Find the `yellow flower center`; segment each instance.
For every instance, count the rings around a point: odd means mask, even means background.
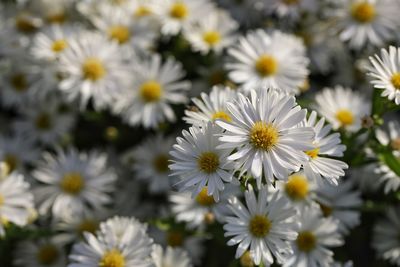
[[[176,19],[182,20],[188,16],[188,9],[186,5],[182,2],[177,2],[173,4],[170,10],[170,16]]]
[[[68,43],[63,39],[58,39],[60,40],[55,40],[52,45],[52,51],[56,53],[59,53],[66,49],[68,47]]]
[[[219,32],[215,31],[208,31],[203,34],[203,38],[204,42],[211,46],[213,46],[220,42],[221,38],[221,36]]]
[[[82,65],[82,71],[83,75],[86,80],[96,81],[102,78],[106,75],[106,70],[101,60],[97,58],[91,57],[85,60]]]
[[[176,231],[172,231],[167,233],[167,242],[169,246],[174,247],[180,247],[182,246],[184,241],[184,237],[183,237],[182,233]]]
[[[291,199],[296,200],[302,200],[306,198],[309,192],[309,184],[307,178],[303,175],[293,174],[295,175],[290,176],[288,181],[286,182],[285,187],[285,191],[286,193]]]
[[[336,116],[337,120],[341,123],[341,126],[347,126],[353,124],[354,120],[354,118],[353,114],[350,110],[346,109],[342,109],[337,111]]]
[[[209,196],[207,193],[208,190],[207,187],[204,187],[197,196],[196,199],[197,203],[201,205],[202,206],[211,206],[216,203],[215,202],[213,196]]]
[[[135,10],[134,15],[136,17],[144,17],[152,14],[152,13],[151,9],[145,6],[140,6]]]
[[[308,231],[304,231],[299,233],[297,238],[296,241],[297,246],[299,250],[305,252],[309,252],[315,248],[316,247],[316,243],[317,241],[315,236],[312,232]]]
[[[5,200],[4,198],[0,193],[0,207],[4,204]]]
[[[115,249],[114,249],[105,253],[100,261],[98,265],[100,267],[125,267],[125,259],[121,252]]]
[[[270,76],[276,74],[278,67],[277,60],[276,62],[275,58],[269,55],[263,55],[259,57],[255,64],[255,68],[256,70],[259,74],[260,75],[264,77]]]
[[[261,149],[267,151],[271,150],[277,143],[278,142],[279,134],[276,128],[271,124],[266,124],[265,122],[259,121],[254,124],[250,132],[250,143],[257,149]]]
[[[222,70],[216,70],[209,75],[208,80],[208,81],[210,85],[214,85],[223,84],[226,80],[226,75],[224,71]]]
[[[42,130],[49,130],[51,127],[51,117],[46,113],[42,113],[38,115],[35,121],[35,125],[37,129]]]
[[[166,155],[159,155],[156,157],[155,158],[153,162],[153,165],[156,171],[160,173],[164,173],[168,172],[169,168],[168,169],[169,161],[169,157]]]
[[[66,21],[67,17],[65,13],[61,11],[61,12],[56,13],[48,15],[46,18],[46,21],[49,23],[58,24],[62,24]]]
[[[84,187],[84,180],[81,174],[76,172],[72,172],[65,174],[61,180],[60,187],[61,185],[62,190],[67,193],[72,195],[76,195],[80,193]]]
[[[98,223],[96,221],[88,219],[87,219],[85,220],[84,220],[79,224],[78,229],[79,234],[82,235],[84,232],[95,233],[95,232],[98,228]]]
[[[249,251],[246,251],[240,258],[240,265],[243,267],[253,267],[255,266],[253,261],[252,259]]]
[[[11,173],[12,172],[17,169],[17,168],[19,164],[19,160],[17,156],[10,154],[6,154],[4,158],[5,159],[3,159],[7,169],[7,174]]]
[[[294,5],[298,4],[300,0],[282,0],[283,3],[287,5]]]
[[[363,2],[354,3],[351,8],[351,14],[353,18],[357,21],[361,23],[366,23],[370,22],[374,19],[376,15],[376,11],[374,5],[371,4],[365,1]]]
[[[120,44],[124,44],[125,43],[130,39],[131,35],[131,33],[128,27],[120,25],[118,25],[111,27],[109,30],[109,37],[115,40]]]
[[[324,204],[323,204],[319,202],[317,202],[319,205],[324,217],[328,217],[332,214],[333,210],[333,208]]]
[[[145,102],[154,102],[159,101],[163,93],[163,89],[160,83],[159,83],[155,81],[148,81],[144,83],[143,83],[140,88],[140,94],[142,98]]]
[[[218,168],[220,163],[219,161],[219,157],[216,153],[212,152],[202,152],[197,161],[199,169],[203,172],[209,174],[216,172],[216,171]]]
[[[39,248],[37,255],[37,259],[41,265],[50,265],[54,264],[57,260],[59,256],[59,253],[57,249],[54,245],[48,244],[47,245],[43,245],[43,246]]]
[[[25,75],[21,73],[17,73],[17,74],[11,76],[10,82],[13,87],[16,90],[14,91],[21,92],[25,91],[28,89],[28,85],[27,80]]]
[[[264,215],[256,215],[252,217],[249,223],[249,230],[251,234],[255,237],[260,238],[265,237],[269,232],[271,228],[271,221]]]
[[[33,21],[25,17],[21,16],[16,19],[15,25],[18,31],[19,31],[25,34],[29,34],[35,32],[37,29],[37,27]]]
[[[391,139],[390,145],[393,150],[400,150],[400,137],[396,138],[392,140]]]
[[[312,150],[307,151],[305,152],[309,157],[313,159],[317,158],[320,150],[320,148],[316,147],[318,148],[316,148]]]
[[[231,121],[231,117],[225,112],[223,111],[218,111],[213,114],[212,119],[214,121],[218,119],[219,119],[229,122]]]
[[[396,73],[394,73],[391,78],[391,81],[392,85],[396,88],[394,89],[400,90],[400,73],[398,72]]]

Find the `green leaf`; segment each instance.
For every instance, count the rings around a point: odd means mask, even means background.
[[[378,156],[381,161],[382,162],[386,164],[396,175],[400,177],[400,160],[395,157],[391,151],[386,151],[385,152],[381,152]]]

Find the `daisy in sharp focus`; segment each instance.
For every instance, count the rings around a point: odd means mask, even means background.
[[[164,267],[168,266],[175,267],[190,267],[192,266],[191,261],[186,251],[183,250],[179,248],[174,248],[169,246],[165,249],[164,249],[159,245],[153,245],[153,248],[152,257],[155,264],[155,267]]]
[[[213,123],[209,122],[200,128],[195,126],[189,128],[189,132],[185,130],[182,132],[183,138],[179,137],[170,154],[173,158],[172,163],[169,167],[172,172],[171,175],[179,177],[181,180],[178,184],[181,191],[193,190],[191,195],[195,198],[206,185],[207,187],[207,195],[212,196],[218,203],[220,192],[224,190],[225,184],[234,181],[233,172],[235,168],[234,164],[227,159],[232,149],[217,148],[223,143],[218,140],[218,135],[222,134],[221,128]]]
[[[312,128],[299,125],[304,119],[306,115],[306,111],[296,104],[295,97],[287,95],[277,90],[272,89],[257,91],[251,91],[251,97],[247,98],[243,95],[239,93],[237,101],[226,103],[232,119],[229,123],[221,120],[216,121],[217,124],[226,130],[219,139],[222,143],[221,148],[237,149],[234,153],[228,157],[228,160],[233,160],[242,168],[242,173],[247,172],[254,176],[257,180],[257,186],[260,188],[263,178],[270,183],[274,181],[274,177],[278,179],[287,179],[289,173],[300,169],[302,163],[307,159],[307,155],[302,151],[307,151],[313,149],[312,142],[314,136],[314,132]]]
[[[175,141],[174,137],[165,137],[160,134],[154,136],[150,136],[133,150],[131,155],[133,158],[133,162],[132,166],[136,177],[149,183],[149,188],[150,192],[157,193],[165,192],[169,191],[174,184],[174,179],[170,175],[170,171],[168,167],[171,159],[169,153]]]
[[[0,179],[0,237],[3,237],[5,234],[5,228],[10,222],[20,227],[27,225],[31,216],[32,212],[34,208],[33,203],[33,194],[29,191],[30,185],[24,179],[24,177],[16,172],[14,172]]]
[[[341,234],[348,234],[350,230],[360,223],[360,213],[359,209],[363,202],[361,196],[361,192],[358,190],[353,188],[354,184],[350,179],[345,181],[341,181],[338,185],[334,185],[324,182],[326,183],[319,184],[316,190],[316,195],[314,201],[316,201],[320,208],[324,217],[333,217],[339,221],[338,230]]]
[[[70,39],[68,48],[60,55],[59,70],[63,77],[59,85],[60,90],[66,94],[67,99],[71,101],[79,98],[81,108],[85,108],[91,98],[95,108],[100,109],[105,107],[114,103],[115,98],[123,92],[125,88],[122,82],[129,78],[129,68],[123,60],[123,55],[117,43],[111,41],[105,36],[99,33],[83,31],[78,33],[74,37]]]
[[[228,13],[222,10],[217,9],[209,14],[204,18],[197,23],[185,28],[184,33],[185,38],[190,42],[194,51],[198,51],[203,54],[207,54],[209,51],[213,51],[218,54],[220,54],[224,48],[229,46],[235,41],[236,37],[234,34],[238,27],[238,24],[230,17]]]
[[[43,238],[35,240],[27,240],[20,243],[17,246],[14,253],[14,265],[22,267],[65,267],[67,263],[66,258],[65,251],[62,243],[56,241],[52,238]]]
[[[333,252],[329,248],[343,245],[344,242],[341,236],[338,232],[338,222],[331,218],[324,218],[317,208],[308,207],[310,208],[305,208],[300,212],[299,221],[301,225],[297,232],[298,234],[296,239],[292,245],[294,253],[286,259],[283,265],[285,267],[293,266],[294,267],[307,267],[311,266],[330,267],[333,263]]]
[[[170,57],[163,63],[160,55],[154,54],[149,58],[141,62],[137,63],[133,76],[133,80],[128,86],[127,90],[119,96],[113,105],[114,113],[120,115],[130,126],[142,125],[146,128],[156,128],[161,123],[168,121],[172,122],[176,120],[171,104],[179,104],[186,103],[187,99],[185,91],[189,90],[190,86],[190,82],[183,80],[185,73],[181,64]]]
[[[398,207],[397,208],[391,207],[386,211],[386,215],[384,219],[379,220],[376,224],[374,228],[373,235],[372,246],[377,252],[380,258],[387,260],[391,263],[395,265],[400,266],[400,238],[399,240],[400,232],[400,211]]]
[[[58,150],[56,154],[45,153],[43,161],[39,163],[38,168],[33,172],[33,176],[39,183],[34,190],[35,199],[38,204],[39,213],[43,215],[50,211],[54,217],[57,217],[82,213],[86,211],[100,209],[105,205],[111,203],[111,198],[109,194],[114,190],[114,184],[117,177],[113,170],[107,167],[107,155],[98,152],[82,153],[72,148],[65,151]]]
[[[348,169],[348,165],[344,162],[330,157],[342,157],[346,147],[341,144],[340,133],[330,133],[332,127],[328,124],[326,126],[324,117],[317,121],[317,113],[313,110],[309,117],[304,122],[304,126],[313,127],[315,133],[315,137],[312,143],[315,147],[311,150],[306,151],[308,158],[303,164],[304,172],[308,178],[315,182],[319,182],[323,178],[333,184],[337,184],[337,180],[341,177],[345,175],[344,169]]]
[[[400,105],[400,49],[393,46],[390,46],[388,50],[384,49],[381,49],[381,56],[375,55],[374,57],[370,57],[370,61],[372,65],[368,67],[369,73],[367,74],[373,78],[371,82],[374,86],[374,88],[382,90],[382,97],[386,97],[390,100],[395,102],[397,106]]]
[[[393,38],[400,21],[397,12],[399,5],[397,1],[389,0],[342,0],[338,1],[333,1],[335,4],[335,9],[331,11],[331,15],[332,19],[337,20],[336,26],[339,31],[339,36],[342,41],[349,42],[349,47],[356,49],[360,49],[365,46],[370,44],[374,46],[380,46]]]
[[[176,35],[183,29],[188,26],[193,24],[198,23],[205,18],[207,14],[209,14],[214,11],[215,7],[209,0],[166,0],[162,1],[154,1],[152,7],[160,22],[161,28],[161,33],[165,35]]]
[[[209,94],[201,93],[200,98],[191,98],[194,105],[194,109],[185,110],[185,115],[186,115],[183,119],[188,123],[194,125],[199,126],[210,121],[214,122],[214,121],[218,119],[226,121],[231,121],[231,117],[227,108],[227,103],[234,101],[237,97],[237,92],[232,89],[228,87],[218,86],[214,86]]]
[[[307,77],[309,72],[307,68],[309,61],[305,54],[305,48],[300,39],[295,36],[276,31],[269,34],[262,30],[257,30],[249,33],[245,36],[241,38],[236,46],[229,49],[230,61],[225,65],[229,72],[229,77],[234,82],[242,85],[244,91],[247,92],[256,88],[260,89],[272,87],[280,89],[290,93],[297,93]]]
[[[151,258],[152,246],[153,240],[147,236],[147,226],[133,218],[125,217],[113,217],[100,224],[100,229],[95,235],[88,233],[84,233],[85,241],[75,244],[69,257],[70,263],[67,267],[83,267],[90,266],[113,267],[128,267],[132,266],[143,267],[152,267],[153,265]]]
[[[315,108],[318,113],[325,117],[327,121],[331,124],[333,129],[336,130],[340,128],[350,132],[356,132],[361,128],[362,118],[369,115],[371,111],[370,102],[366,97],[348,88],[344,88],[341,86],[337,86],[334,88],[325,88],[315,96],[315,100],[316,104]]]
[[[226,223],[224,226],[225,236],[230,238],[227,244],[230,246],[238,245],[235,257],[239,258],[249,249],[251,258],[257,266],[262,262],[267,266],[271,265],[276,260],[281,265],[284,261],[284,255],[292,252],[289,242],[296,239],[297,235],[295,231],[298,226],[295,221],[296,211],[290,207],[289,202],[277,191],[271,196],[267,197],[268,191],[267,186],[261,187],[257,198],[252,188],[251,185],[245,193],[246,207],[236,198],[231,198],[229,206],[234,215],[226,218]]]

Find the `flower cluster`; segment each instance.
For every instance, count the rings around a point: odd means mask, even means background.
[[[273,266],[293,267],[368,266],[400,266],[400,34],[399,0],[110,0],[5,0],[0,3],[0,176],[0,266],[27,267],[155,267],[231,266],[236,267]]]

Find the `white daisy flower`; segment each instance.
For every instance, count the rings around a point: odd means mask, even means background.
[[[354,181],[360,191],[364,193],[372,193],[376,192],[380,189],[381,185],[381,183],[377,182],[380,178],[381,177],[379,173],[379,163],[373,162],[375,163],[369,163],[369,164],[358,167],[353,167],[350,169],[348,174],[352,181]]]
[[[319,205],[322,212],[325,217],[332,217],[340,221],[338,229],[341,234],[348,234],[350,230],[360,223],[360,213],[359,209],[363,202],[361,198],[361,193],[357,190],[352,188],[354,187],[352,180],[350,180],[340,182],[337,186],[327,183],[319,184],[316,191],[317,193],[315,200]]]
[[[399,238],[400,220],[400,209],[391,207],[387,210],[385,218],[378,221],[374,228],[372,245],[379,255],[379,257],[389,261],[390,263],[395,265],[400,266],[400,242]]]
[[[393,39],[396,30],[399,25],[399,18],[397,14],[398,5],[397,1],[389,0],[339,0],[341,1],[335,1],[336,8],[332,12],[332,18],[336,20],[340,39],[349,43],[350,47],[356,49],[360,49],[368,44],[375,46],[381,46],[387,41]]]
[[[312,141],[314,136],[314,132],[312,128],[299,125],[304,119],[306,115],[306,111],[296,104],[295,97],[287,95],[276,90],[270,89],[266,90],[261,90],[257,95],[256,91],[251,91],[251,97],[247,98],[240,93],[237,101],[226,103],[232,120],[232,122],[226,122],[219,120],[215,122],[226,130],[219,139],[224,144],[219,147],[225,148],[236,149],[238,150],[228,157],[228,160],[234,160],[242,169],[242,173],[247,172],[254,176],[257,180],[258,188],[261,184],[263,175],[266,181],[270,183],[274,181],[274,177],[278,179],[287,179],[289,173],[300,169],[302,162],[307,161],[307,155],[303,152],[312,149]]]
[[[376,137],[381,144],[385,146],[389,146],[393,151],[394,155],[399,156],[400,156],[400,121],[396,120],[391,120],[387,122],[387,129],[379,129],[379,127],[376,131]]]
[[[59,243],[53,239],[42,238],[37,240],[31,241],[24,241],[17,245],[14,256],[15,256],[14,263],[16,266],[27,267],[25,266],[40,267],[65,267],[67,263],[66,260],[66,256],[64,251],[63,244]]]
[[[238,27],[238,24],[231,18],[227,12],[219,9],[213,12],[212,12],[202,19],[197,23],[190,26],[185,29],[184,35],[189,42],[192,46],[194,51],[202,52],[202,54],[206,54],[210,51],[214,51],[215,53],[220,54],[224,48],[229,46],[235,41],[236,37],[234,34]]]
[[[304,126],[313,127],[315,133],[315,137],[313,141],[314,149],[306,151],[308,158],[303,164],[304,171],[309,179],[318,182],[323,178],[333,184],[337,184],[337,180],[341,177],[345,175],[344,169],[348,169],[348,165],[344,162],[330,157],[342,157],[346,147],[341,144],[340,133],[331,133],[331,125],[325,125],[325,117],[317,121],[317,112],[312,111],[308,119],[305,119]]]
[[[154,54],[149,59],[137,64],[137,68],[133,74],[135,80],[127,87],[131,87],[125,93],[120,95],[114,104],[114,112],[122,116],[125,121],[133,126],[141,124],[146,128],[155,128],[161,123],[167,121],[174,122],[176,118],[173,110],[170,104],[179,104],[186,103],[187,99],[184,92],[190,88],[190,82],[181,80],[185,75],[181,64],[170,58],[163,62],[160,55]]]
[[[242,84],[244,91],[248,92],[255,88],[263,88],[274,87],[292,93],[297,93],[308,76],[308,71],[307,67],[309,62],[305,54],[305,48],[300,39],[292,35],[286,34],[276,31],[269,34],[262,30],[259,30],[248,33],[245,37],[240,38],[238,45],[228,50],[231,60],[226,66],[229,71],[229,78],[234,82]]]
[[[166,0],[164,1],[154,1],[152,9],[153,9],[155,14],[157,15],[160,22],[162,34],[167,35],[175,35],[179,33],[182,29],[192,24],[198,23],[207,16],[206,15],[213,11],[214,7],[209,0]]]
[[[265,10],[268,14],[274,13],[280,18],[287,19],[291,21],[296,21],[300,19],[302,15],[313,14],[318,10],[319,6],[319,2],[315,0],[267,0],[263,6]]]
[[[394,171],[384,162],[379,162],[376,170],[375,171],[379,176],[378,183],[382,185],[384,185],[384,190],[385,194],[388,194],[389,192],[396,191],[400,188],[400,175]]]
[[[33,173],[33,177],[42,184],[37,185],[34,191],[36,200],[39,206],[39,213],[44,215],[50,210],[54,217],[57,217],[82,213],[87,211],[99,209],[105,205],[111,203],[111,197],[107,194],[113,191],[116,178],[115,172],[107,167],[107,155],[93,151],[89,153],[82,153],[72,148],[66,151],[58,150],[56,155],[48,153],[44,153],[44,159]]]
[[[80,99],[81,109],[87,106],[89,99],[93,99],[93,104],[96,109],[100,109],[112,104],[118,94],[119,95],[126,89],[123,85],[121,81],[125,81],[128,77],[129,70],[126,64],[123,60],[122,54],[117,43],[109,41],[107,37],[100,34],[85,31],[77,33],[75,37],[70,39],[68,48],[60,56],[59,70],[66,77],[60,81],[59,87],[66,95],[70,101]]]
[[[100,229],[95,236],[89,233],[84,233],[85,241],[75,244],[69,257],[71,262],[68,267],[103,266],[106,267],[122,267],[127,266],[149,267],[153,266],[150,256],[152,251],[151,248],[153,241],[146,233],[147,225],[142,224],[133,218],[123,217],[114,217],[100,224]]]
[[[155,0],[128,0],[126,4],[129,12],[134,15],[134,19],[137,20],[143,20],[151,18],[155,20],[154,11],[153,9]]]
[[[168,167],[170,159],[169,151],[170,151],[175,141],[175,139],[171,137],[165,137],[158,133],[157,135],[149,137],[132,151],[133,163],[133,169],[137,178],[142,179],[149,183],[149,191],[155,193],[166,192],[170,190],[174,180],[168,176],[171,174]]]
[[[231,118],[227,109],[227,102],[231,102],[237,98],[237,92],[228,87],[214,86],[209,94],[201,93],[201,99],[197,98],[192,98],[192,101],[195,106],[194,109],[185,110],[186,117],[183,117],[183,120],[190,124],[194,125],[199,126],[210,121],[214,122],[215,120],[219,119],[230,122]]]
[[[24,173],[26,166],[31,164],[37,160],[39,156],[39,152],[37,148],[34,144],[32,139],[23,136],[19,134],[11,136],[0,136],[0,161],[4,164],[6,171],[7,175],[15,170],[17,170]]]
[[[18,226],[22,227],[28,224],[30,218],[31,212],[34,208],[33,203],[33,196],[29,189],[30,185],[25,181],[24,182],[24,177],[20,174],[14,172],[0,180],[0,237],[3,237],[5,234],[5,228],[8,223],[12,223]]]
[[[206,185],[208,189],[207,194],[211,196],[218,202],[220,193],[225,189],[225,184],[233,182],[233,178],[234,164],[226,159],[233,149],[222,149],[217,147],[223,144],[218,139],[217,135],[220,135],[222,132],[220,127],[210,122],[200,128],[195,126],[189,128],[189,132],[185,130],[182,132],[183,138],[179,137],[170,154],[173,158],[172,163],[169,167],[172,171],[171,175],[180,177],[181,181],[178,183],[181,187],[181,191],[195,190],[191,193],[193,197],[197,196]]]
[[[74,125],[75,121],[75,115],[69,112],[61,110],[62,105],[55,98],[46,100],[49,101],[46,105],[41,104],[27,107],[22,112],[23,117],[14,121],[13,126],[14,130],[24,136],[28,136],[34,140],[49,145],[49,144],[54,145],[65,135],[69,133]]]
[[[370,57],[370,59],[372,66],[367,67],[369,71],[368,75],[375,79],[370,82],[374,85],[374,88],[383,90],[381,95],[396,103],[396,105],[400,105],[400,49],[390,45],[389,50],[381,49],[381,58],[377,55]]]
[[[189,257],[186,251],[183,250],[179,248],[175,248],[168,246],[164,251],[163,248],[159,245],[153,245],[152,258],[155,264],[155,267],[163,267],[167,266],[180,267],[191,267],[192,265]]]
[[[40,60],[53,61],[59,58],[60,54],[63,53],[69,44],[69,39],[72,34],[72,29],[68,27],[60,27],[59,25],[53,26],[45,29],[41,32],[37,33],[34,38],[31,50],[31,53],[33,57]]]
[[[129,13],[129,10],[118,6],[100,5],[98,8],[98,15],[94,16],[90,18],[94,25],[102,32],[107,35],[110,39],[115,41],[120,45],[125,45],[129,44],[130,46],[140,50],[148,50],[153,44],[156,37],[156,32],[147,21],[134,20],[133,14]]]
[[[362,118],[370,114],[370,101],[362,95],[348,88],[344,88],[341,86],[336,86],[334,89],[326,88],[315,96],[315,100],[316,104],[315,108],[321,115],[325,117],[330,124],[332,124],[332,128],[336,130],[337,129],[342,128],[350,132],[356,132],[361,128]]]
[[[288,257],[283,266],[304,267],[313,266],[330,267],[333,263],[333,252],[328,248],[340,246],[345,242],[337,231],[338,227],[338,222],[331,218],[323,218],[318,208],[309,208],[306,208],[300,212],[299,221],[301,225],[296,239],[292,246],[293,248],[294,254]]]
[[[212,196],[208,195],[208,190],[205,186],[194,199],[190,192],[171,192],[168,199],[170,200],[172,213],[175,215],[175,219],[179,222],[186,222],[189,229],[202,228],[207,224],[212,224],[216,220],[221,223],[225,222],[226,216],[231,213],[227,207],[227,201],[229,197],[241,194],[238,186],[227,184],[225,190],[221,192],[219,202],[216,202]]]
[[[246,208],[237,198],[231,198],[229,207],[235,215],[226,217],[227,222],[224,226],[225,236],[231,238],[227,243],[229,246],[238,245],[235,257],[239,258],[249,249],[251,258],[257,266],[262,262],[268,266],[274,262],[274,257],[281,265],[284,261],[284,255],[288,253],[292,253],[289,243],[289,241],[295,240],[297,235],[295,231],[298,226],[294,220],[296,212],[289,204],[287,200],[278,192],[267,198],[268,190],[266,186],[262,187],[259,192],[257,199],[251,185],[245,193],[245,197],[247,206]]]

